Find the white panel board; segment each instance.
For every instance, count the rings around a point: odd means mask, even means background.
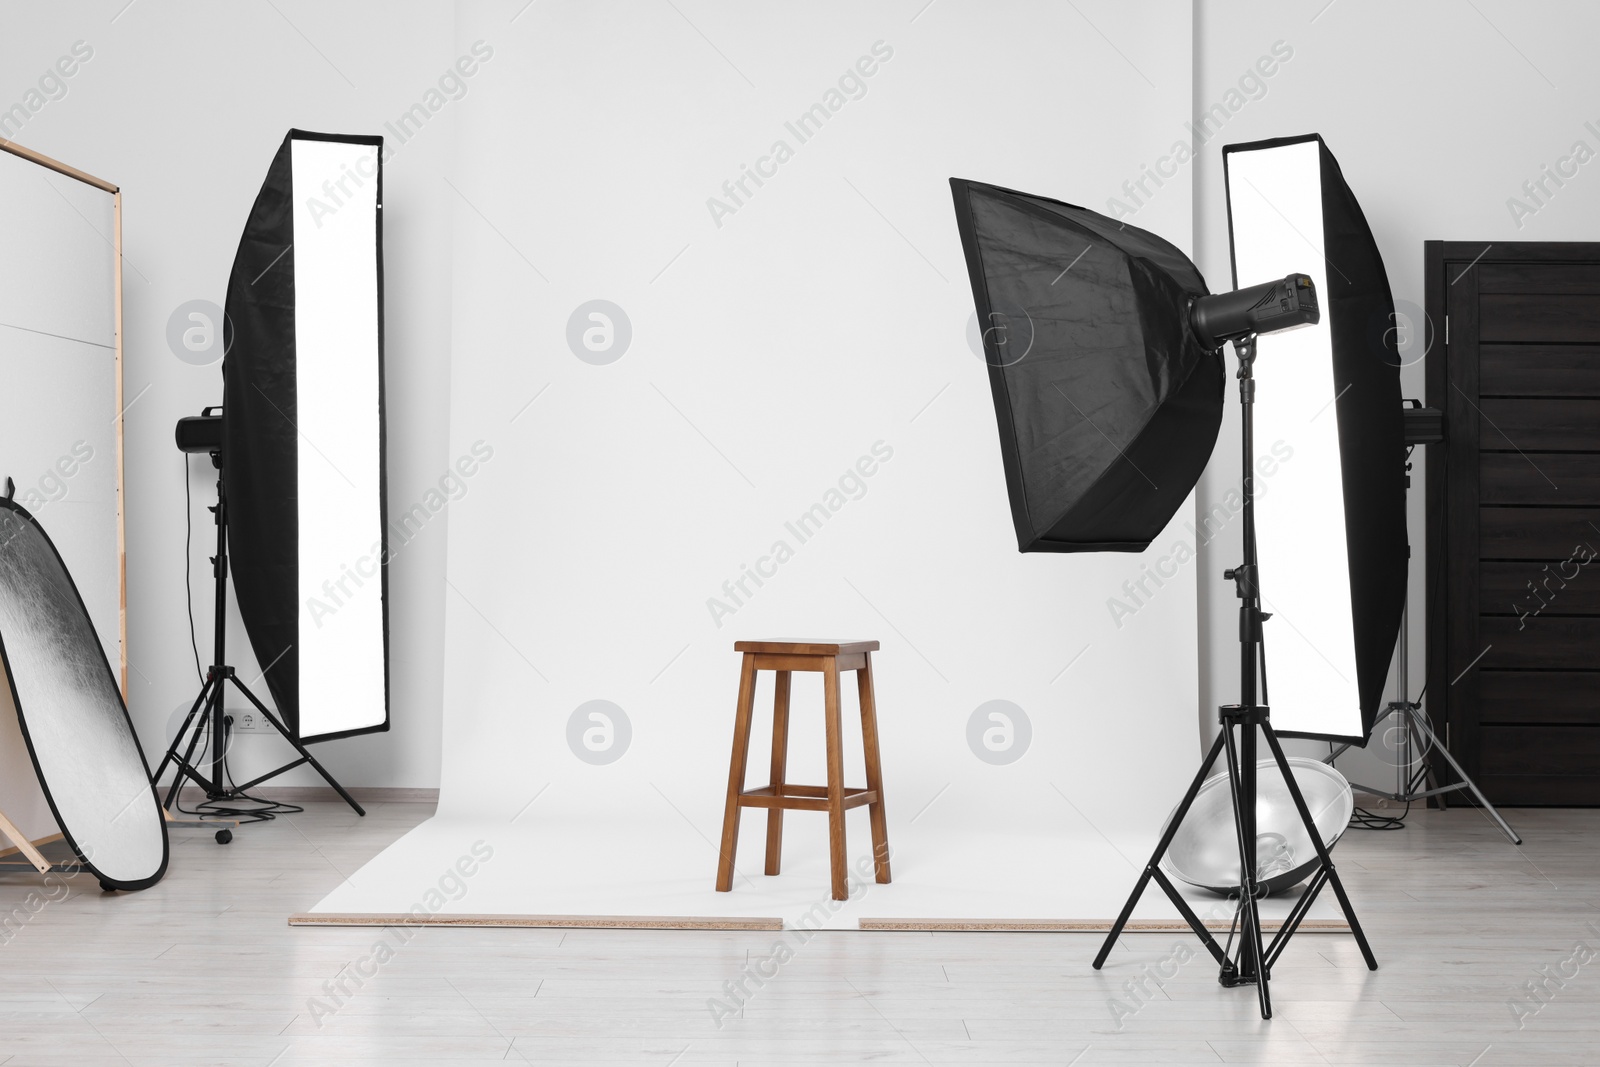
[[[16,500],[32,512],[49,535],[74,579],[113,671],[121,672],[121,550],[118,522],[118,409],[114,286],[116,276],[114,195],[16,154],[0,150],[0,395],[5,401],[5,418],[0,421],[0,483],[7,475],[16,482]],[[42,797],[7,695],[0,703],[0,807],[32,838],[54,834],[57,828]]]

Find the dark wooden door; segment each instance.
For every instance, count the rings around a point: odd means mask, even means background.
[[[1600,805],[1600,243],[1426,243],[1427,310],[1445,347],[1427,358],[1428,403],[1445,411],[1446,444],[1428,446],[1429,704],[1436,722],[1443,708],[1451,750],[1495,804]]]

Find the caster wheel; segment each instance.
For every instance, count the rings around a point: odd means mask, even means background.
[[[103,891],[108,893],[116,891],[116,888],[102,879],[99,883],[100,887]]]
[[[228,844],[233,839],[233,834],[231,829],[224,828],[215,832],[215,840],[220,844]]]

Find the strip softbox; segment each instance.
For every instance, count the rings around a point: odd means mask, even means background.
[[[381,137],[322,135],[292,129],[277,153],[249,215],[228,283],[226,312],[233,329],[233,343],[224,362],[223,467],[229,511],[228,536],[238,608],[273,699],[289,728],[303,740],[324,740],[388,727],[384,432]]]
[[[1323,301],[1320,324],[1260,339],[1256,364],[1256,452],[1275,472],[1262,483],[1255,507],[1263,607],[1272,614],[1267,643],[1274,725],[1282,735],[1363,743],[1379,709],[1403,609],[1407,563],[1403,421],[1391,291],[1377,244],[1337,162],[1317,134],[1228,146],[1223,149],[1235,286],[1250,286],[1298,269],[1311,275]]]
[[[1142,551],[1164,528],[1193,489],[1211,453],[1222,418],[1224,369],[1220,352],[1203,349],[1188,326],[1189,303],[1208,292],[1200,272],[1180,250],[1155,235],[1074,205],[971,181],[951,178],[956,214],[983,339],[1013,519],[1021,552]]]

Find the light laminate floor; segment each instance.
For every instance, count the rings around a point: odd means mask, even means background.
[[[374,804],[365,820],[334,804],[312,804],[304,815],[242,829],[227,847],[196,831],[176,830],[169,876],[146,893],[103,895],[89,875],[52,888],[25,874],[0,874],[0,1064],[249,1065],[508,1062],[657,1065],[875,1063],[1201,1064],[1594,1065],[1600,1054],[1600,811],[1508,811],[1529,844],[1514,850],[1477,811],[1416,812],[1403,833],[1350,833],[1336,854],[1383,968],[1369,974],[1349,938],[1307,935],[1290,947],[1274,974],[1275,1019],[1259,1021],[1252,989],[1224,990],[1192,939],[1164,933],[1127,937],[1102,973],[1088,967],[1099,940],[1087,935],[872,933],[746,933],[427,929],[411,931],[288,928],[285,916],[308,908],[381,848],[432,813],[424,804]]]

